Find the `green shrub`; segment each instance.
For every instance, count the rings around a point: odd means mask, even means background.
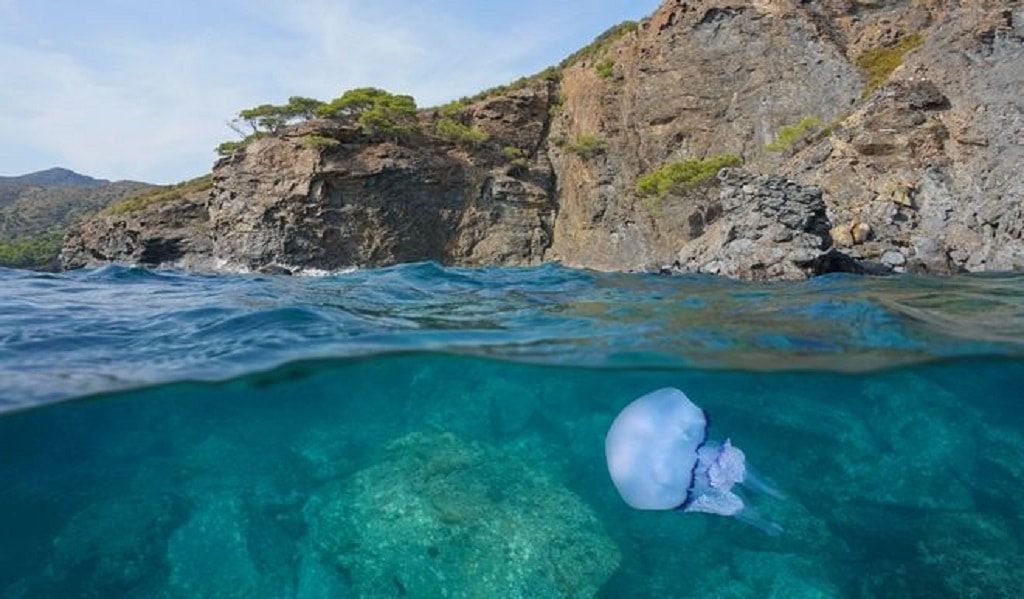
[[[362,111],[358,118],[357,122],[365,133],[398,136],[418,131],[419,127],[415,100],[410,95],[393,95],[385,92],[386,95],[376,97],[370,107]]]
[[[317,115],[326,118],[337,118],[350,117],[357,118],[380,101],[392,97],[390,93],[382,89],[370,87],[363,87],[345,91],[342,95],[319,107],[316,111]]]
[[[605,151],[607,147],[606,141],[596,136],[587,134],[581,134],[572,142],[564,145],[564,149],[569,152],[585,158],[590,158]]]
[[[435,131],[437,135],[451,142],[468,145],[478,145],[488,141],[490,137],[488,133],[478,128],[465,125],[451,118],[442,118],[435,124]]]
[[[438,107],[437,110],[440,115],[447,117],[453,117],[466,107],[469,103],[469,97],[464,97],[457,100],[454,100]]]
[[[110,204],[101,212],[112,215],[120,215],[142,210],[154,204],[178,200],[187,195],[203,192],[212,188],[213,182],[212,173],[200,177],[173,185],[157,187]]]
[[[564,97],[559,93],[555,93],[551,99],[549,106],[549,115],[552,117],[558,116],[563,111],[564,107]]]
[[[614,74],[614,68],[615,64],[613,60],[609,59],[604,59],[595,66],[595,70],[598,76],[603,79],[611,78]]]
[[[310,134],[303,137],[302,143],[309,148],[318,149],[334,147],[340,145],[340,141],[334,138],[326,136],[314,134]]]
[[[654,171],[638,178],[636,185],[636,193],[643,197],[655,197],[662,198],[670,193],[678,193],[688,190],[712,178],[723,168],[742,165],[742,161],[738,156],[731,154],[719,154],[703,159],[691,159],[666,164]]]
[[[767,151],[778,152],[788,151],[792,149],[799,143],[807,139],[810,135],[819,131],[823,124],[820,119],[812,116],[804,116],[797,124],[783,126],[777,131],[775,141],[764,146]]]
[[[471,96],[460,99],[459,102],[469,105],[468,104],[484,100],[499,95],[505,94],[520,89],[545,83],[557,83],[561,78],[561,69],[557,67],[549,67],[533,75],[522,77],[510,83],[489,88]]]
[[[502,149],[503,154],[510,162],[512,166],[519,168],[526,168],[529,164],[528,159],[528,155],[526,151],[520,148],[513,146],[507,146]]]
[[[867,98],[886,82],[894,70],[902,64],[905,55],[912,50],[922,45],[924,41],[923,37],[918,31],[905,36],[894,45],[869,49],[860,55],[857,60],[858,66],[864,71],[868,78],[867,84],[862,97]]]
[[[575,52],[561,62],[558,66],[563,69],[583,60],[589,58],[597,56],[608,50],[616,41],[629,34],[638,30],[639,24],[634,21],[625,21],[610,28],[601,34],[586,46]]]
[[[63,242],[64,230],[57,226],[37,235],[21,237],[6,241],[0,241],[0,266],[13,268],[48,269],[54,267]]]
[[[218,145],[215,150],[218,155],[223,156],[229,156],[244,148],[247,144],[243,139],[238,141],[227,141]]]
[[[317,107],[316,114],[322,118],[354,119],[366,134],[402,135],[418,130],[417,106],[412,96],[394,94],[382,89],[370,87],[350,89],[330,102]]]
[[[284,126],[313,118],[325,104],[320,100],[298,96],[293,96],[288,99],[288,103],[281,105],[264,104],[253,108],[244,109],[239,112],[237,118],[230,122],[228,126],[244,135],[242,124],[249,125],[252,134],[274,134]]]
[[[261,133],[253,133],[240,140],[228,141],[219,144],[216,149],[217,154],[221,156],[229,156],[245,148],[252,142],[256,140],[267,136],[267,134]]]

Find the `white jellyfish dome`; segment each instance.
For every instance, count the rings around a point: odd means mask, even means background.
[[[772,535],[782,533],[779,525],[760,516],[757,510],[747,505],[733,488],[737,483],[777,499],[783,498],[770,481],[752,474],[747,468],[745,454],[727,439],[722,442],[707,440],[708,417],[679,389],[663,388],[647,394],[628,404],[614,420],[606,436],[605,449],[609,474],[621,498],[633,508],[645,510],[679,510],[683,512],[699,512],[736,517]]]
[[[607,464],[613,482],[623,500],[633,508],[649,510],[665,510],[679,508],[685,503],[692,484],[698,456],[698,450],[706,441],[707,419],[702,409],[689,400],[682,391],[672,388],[663,388],[638,398],[620,412],[607,434],[605,445]]]

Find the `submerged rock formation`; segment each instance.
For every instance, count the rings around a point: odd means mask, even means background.
[[[310,498],[305,508],[312,543],[326,567],[345,572],[352,592],[355,596],[536,597],[593,597],[619,566],[619,550],[604,531],[597,517],[577,496],[519,460],[494,449],[458,439],[450,434],[412,434],[390,443],[383,461]]]
[[[929,0],[854,2],[846,0],[665,0],[652,16],[633,27],[621,27],[561,65],[557,78],[541,77],[459,106],[454,112],[420,111],[418,135],[376,136],[335,120],[312,120],[254,142],[215,165],[209,194],[118,216],[101,215],[81,223],[69,234],[62,257],[67,268],[117,261],[229,270],[335,269],[427,260],[459,265],[527,265],[554,260],[571,266],[620,271],[678,269],[754,278],[798,278],[836,269],[942,273],[1024,268],[1024,143],[1024,10],[1018,0],[983,0],[966,4]],[[637,179],[673,163],[734,154],[751,174],[738,197],[731,185],[676,186],[652,200],[637,191]],[[433,133],[443,118],[484,134],[477,140],[454,140]],[[781,245],[755,258],[733,237],[740,230],[744,239]],[[761,200],[783,192],[786,206],[770,207]],[[823,206],[799,186],[817,186]],[[739,216],[749,198],[758,198],[745,216]]]

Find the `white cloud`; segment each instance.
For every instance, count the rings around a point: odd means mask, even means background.
[[[292,94],[331,99],[350,87],[371,85],[414,95],[422,106],[434,104],[505,82],[558,61],[569,33],[581,33],[580,14],[590,15],[590,1],[570,0],[541,9],[543,0],[520,0],[515,7],[500,6],[518,17],[504,22],[480,20],[490,8],[437,0],[356,2],[352,0],[222,0],[210,6],[217,16],[195,17],[196,29],[165,27],[160,23],[115,22],[93,14],[111,29],[93,33],[87,28],[76,28],[71,36],[44,28],[30,39],[0,41],[0,171],[12,174],[55,165],[66,166],[94,176],[170,182],[205,172],[214,161],[213,147],[234,135],[223,123],[240,109],[265,102],[282,102]],[[14,0],[0,0],[0,15],[15,14]],[[195,13],[198,9],[187,1],[181,10]]]
[[[230,136],[222,122],[249,99],[251,91],[217,78],[217,69],[211,69],[211,49],[200,43],[194,46],[122,48],[111,53],[117,66],[103,71],[87,66],[68,54],[42,48],[21,48],[0,44],[0,80],[6,81],[0,92],[0,128],[5,134],[4,146],[11,144],[52,157],[52,161],[92,175],[111,178],[129,178],[167,182],[202,173],[215,160],[212,150],[218,142]]]

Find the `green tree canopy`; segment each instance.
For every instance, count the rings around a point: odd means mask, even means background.
[[[236,119],[227,123],[243,139],[221,143],[216,150],[221,156],[228,156],[238,151],[254,140],[264,136],[276,134],[282,127],[317,117],[354,119],[367,134],[401,135],[418,130],[417,107],[415,101],[411,96],[394,94],[378,88],[364,87],[346,91],[339,97],[327,103],[311,98],[292,95],[284,105],[264,104],[240,111]]]
[[[354,118],[366,133],[399,135],[415,131],[418,127],[416,102],[411,96],[394,94],[378,88],[366,87],[350,90],[319,108],[317,115],[330,118]]]
[[[330,117],[358,117],[364,112],[374,107],[375,103],[394,96],[388,92],[378,88],[364,87],[346,91],[341,96],[322,106],[317,111],[319,116]]]
[[[246,124],[251,128],[253,134],[274,134],[282,127],[296,122],[314,118],[324,103],[319,100],[298,96],[288,98],[288,103],[281,105],[263,104],[256,107],[242,110],[238,113],[238,118],[234,121],[232,126],[237,132],[240,128],[239,122]],[[243,131],[238,131],[244,135]]]
[[[308,120],[316,117],[318,111],[325,103],[317,99],[298,96],[293,96],[288,99],[288,104],[284,106],[289,119],[293,120],[297,119],[302,120]]]
[[[399,135],[411,133],[418,129],[417,108],[415,101],[410,95],[390,95],[386,97],[380,97],[376,99],[371,107],[363,111],[358,120],[359,124],[365,132],[390,135]]]

